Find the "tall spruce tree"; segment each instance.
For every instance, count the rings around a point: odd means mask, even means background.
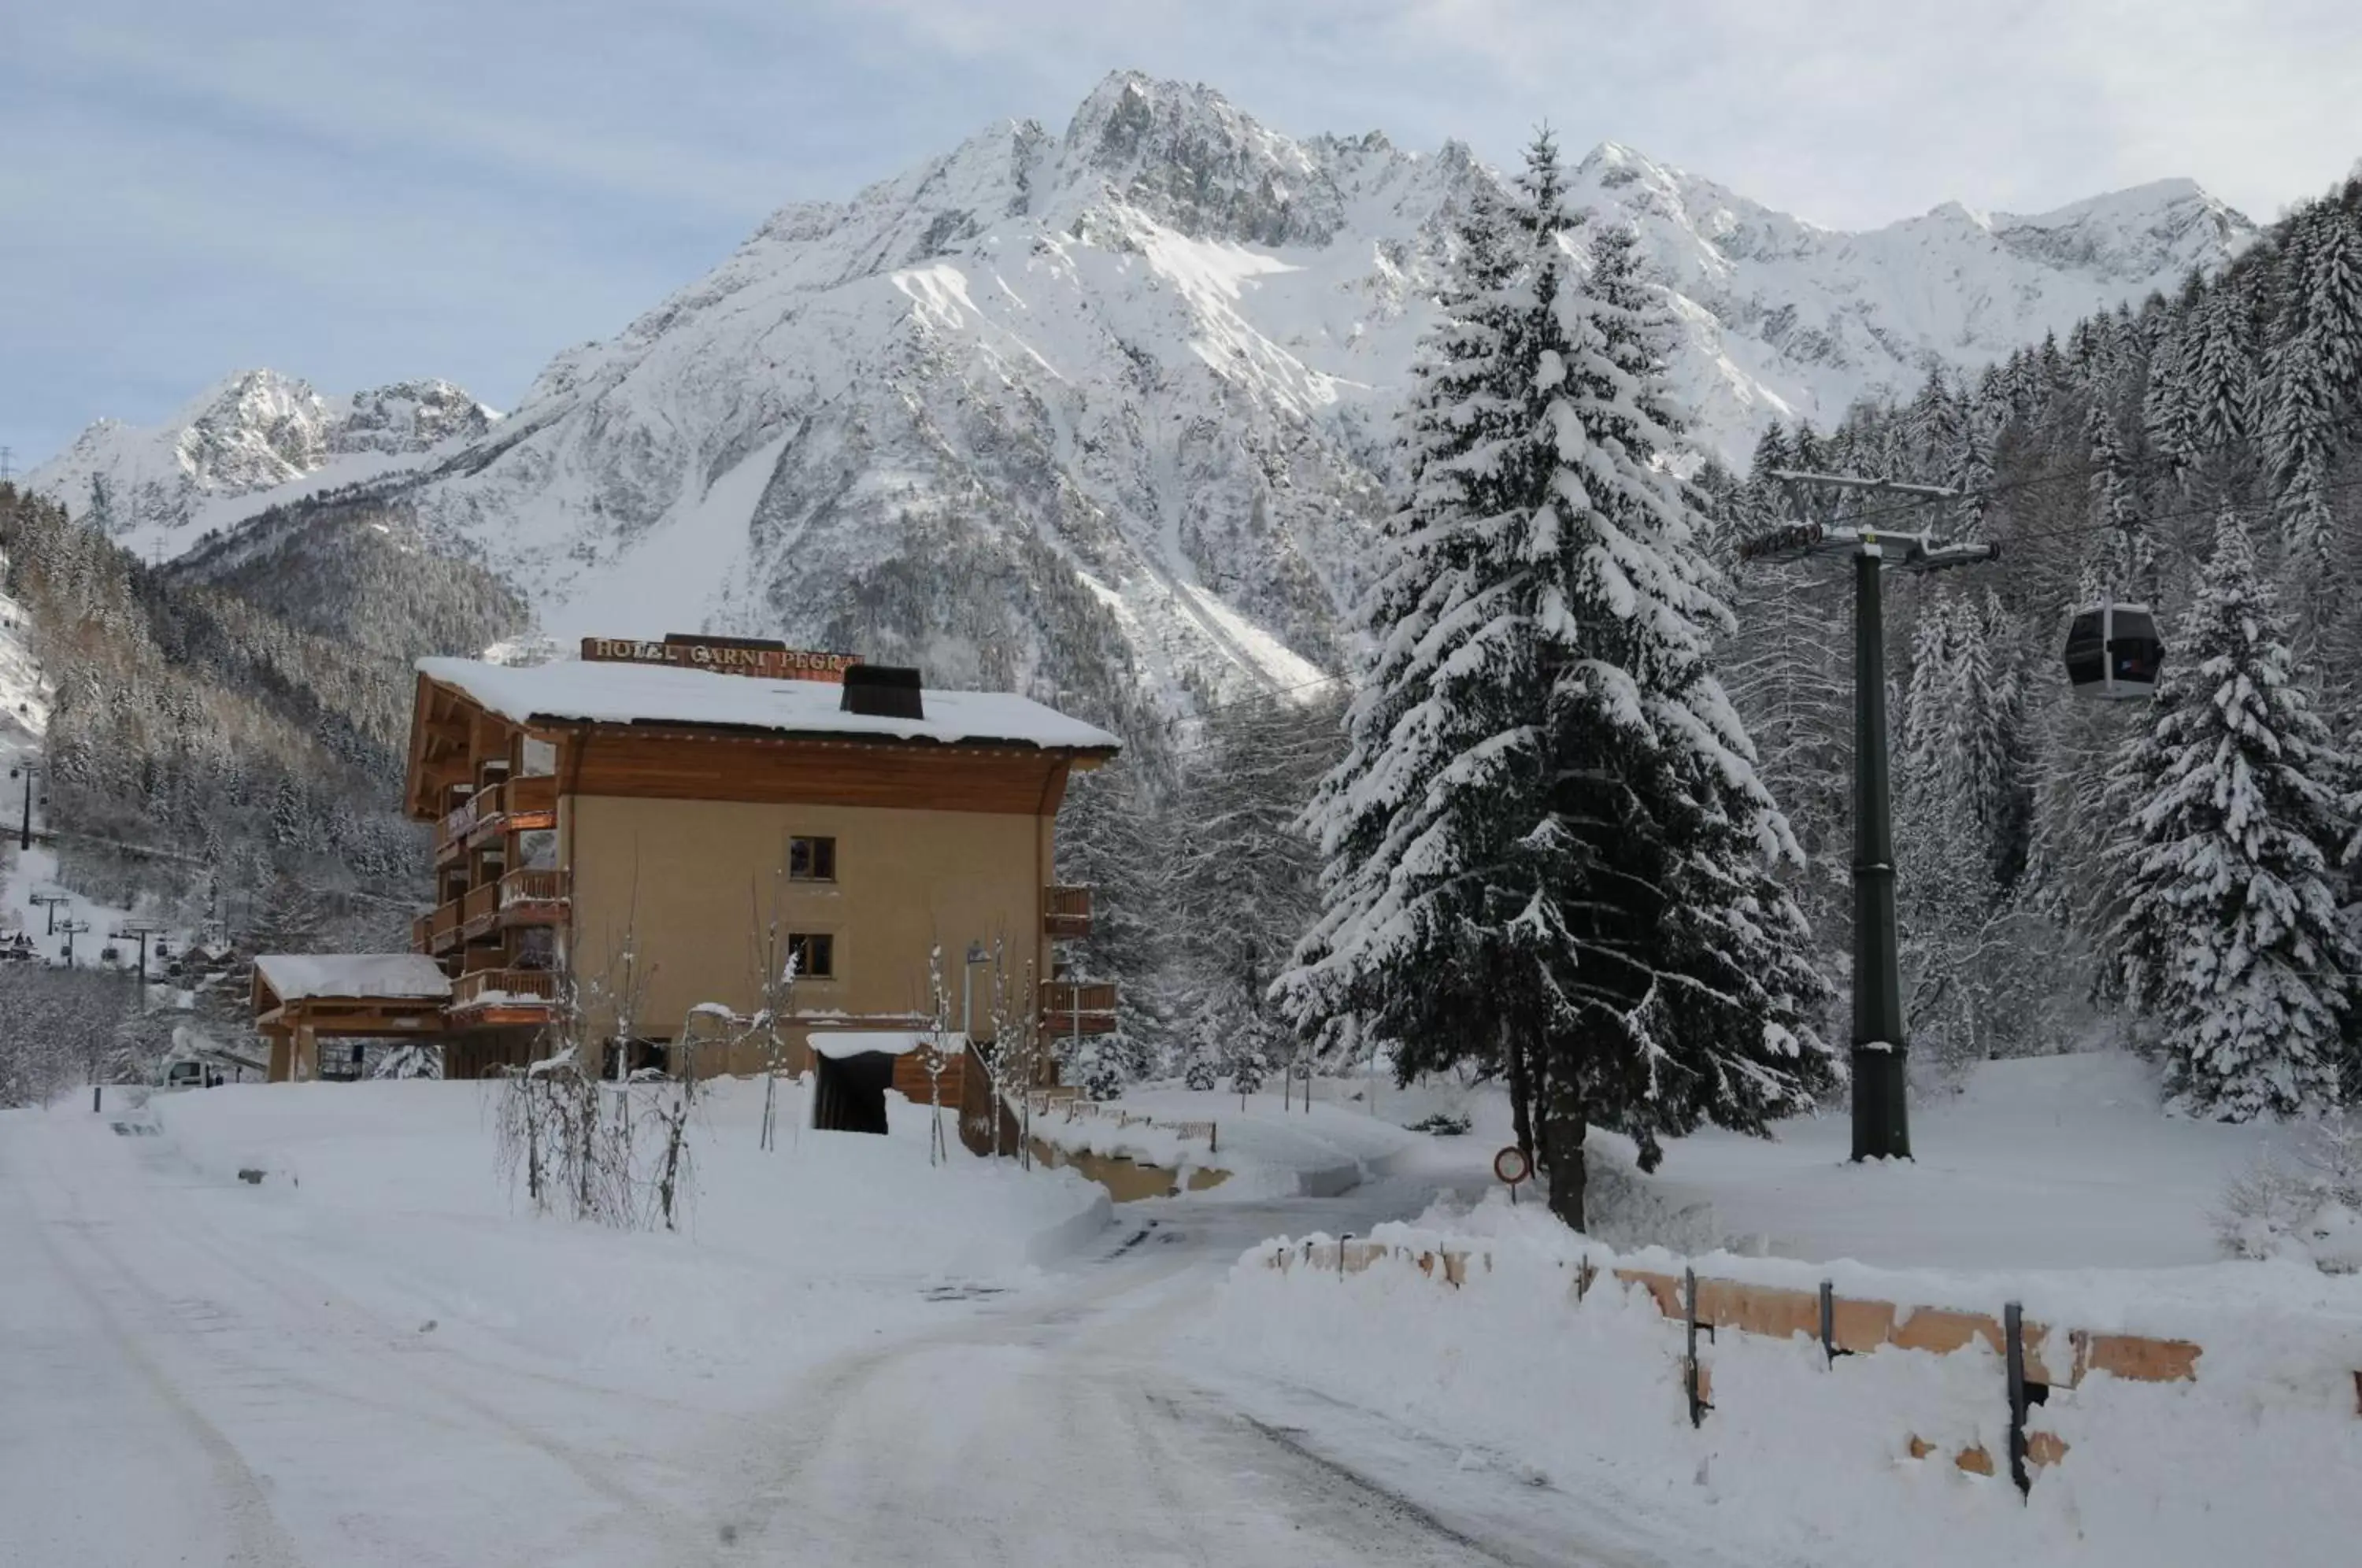
[[[1655,460],[1672,437],[1664,403],[1660,321],[1633,271],[1628,235],[1596,236],[1588,287],[1568,263],[1563,175],[1547,133],[1530,147],[1503,245],[1467,248],[1496,265],[1462,270],[1406,416],[1407,496],[1367,619],[1376,660],[1349,718],[1350,748],[1314,804],[1326,856],[1325,907],[1279,989],[1308,1030],[1355,1013],[1400,1043],[1404,1072],[1485,1053],[1503,1062],[1516,1099],[1539,1106],[1554,1213],[1584,1223],[1584,1142],[1594,1122],[1630,1132],[1653,1167],[1662,1138],[1709,1120],[1755,1132],[1828,1082],[1830,1055],[1801,1016],[1819,990],[1800,915],[1769,873],[1794,838],[1755,775],[1753,749],[1709,667],[1711,642],[1729,625],[1684,487]]]
[[[2178,630],[2179,657],[2160,680],[2154,723],[2131,738],[2111,776],[2110,802],[2123,823],[2107,859],[2123,901],[2105,949],[2125,997],[2160,1025],[2172,1088],[2189,1111],[2234,1121],[2329,1108],[2340,1102],[2341,1035],[2362,957],[2339,907],[2334,869],[2354,829],[2341,794],[2352,769],[2299,683],[2291,653],[2244,527],[2225,512],[2195,601]]]

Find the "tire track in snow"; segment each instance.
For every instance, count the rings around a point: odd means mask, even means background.
[[[141,1384],[204,1457],[217,1486],[223,1512],[237,1544],[232,1561],[246,1568],[300,1568],[304,1559],[271,1507],[265,1481],[248,1465],[234,1442],[199,1410],[123,1320],[106,1289],[58,1242],[54,1223],[33,1212],[26,1216],[26,1225],[50,1261],[56,1275],[87,1306],[90,1322],[97,1326],[118,1353],[121,1363],[137,1373]],[[121,1273],[121,1264],[86,1232],[92,1253]]]
[[[584,1548],[614,1542],[614,1535],[654,1537],[624,1562],[716,1562],[714,1532],[679,1514],[670,1501],[624,1478],[620,1460],[558,1439],[437,1374],[431,1364],[452,1353],[419,1342],[414,1330],[392,1324],[315,1271],[279,1252],[251,1244],[182,1202],[168,1220],[149,1210],[119,1210],[105,1220],[89,1218],[86,1187],[61,1181],[52,1132],[46,1183],[64,1198],[92,1253],[109,1266],[130,1294],[168,1318],[187,1318],[189,1297],[168,1297],[99,1237],[107,1228],[134,1227],[148,1262],[176,1249],[237,1291],[262,1291],[281,1311],[237,1314],[230,1303],[201,1297],[208,1360],[236,1368],[240,1387],[281,1397],[294,1391],[407,1423],[423,1423],[454,1436],[480,1438],[488,1430],[537,1454],[568,1474],[606,1507],[569,1527],[560,1561],[581,1562]],[[254,1350],[271,1331],[263,1317],[331,1325],[307,1342],[331,1350],[318,1371],[308,1371],[284,1355],[261,1358]],[[466,1375],[480,1380],[506,1374],[499,1364],[469,1357]],[[139,1196],[155,1198],[175,1189],[170,1184],[138,1182]],[[138,1152],[149,1175],[166,1150],[145,1144]],[[402,1392],[396,1398],[369,1392],[371,1384]]]

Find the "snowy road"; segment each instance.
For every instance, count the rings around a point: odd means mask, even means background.
[[[1737,1562],[1681,1531],[1644,1528],[1606,1499],[1573,1496],[1501,1458],[1438,1448],[1374,1416],[1285,1387],[1228,1384],[1175,1352],[1242,1247],[1274,1232],[1356,1229],[1423,1208],[1431,1187],[1379,1181],[1341,1199],[1135,1206],[1102,1249],[1032,1289],[941,1303],[941,1319],[823,1357],[769,1398],[614,1387],[484,1358],[341,1291],[317,1258],[241,1220],[244,1190],[203,1176],[132,1116],[120,1134],[103,1118],[9,1117],[0,1137],[0,1562],[46,1564],[917,1564],[1587,1563]]]

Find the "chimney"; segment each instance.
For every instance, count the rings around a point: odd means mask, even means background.
[[[923,720],[920,671],[913,668],[856,663],[844,668],[841,712],[915,720]]]

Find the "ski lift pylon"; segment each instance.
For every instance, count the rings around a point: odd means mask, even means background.
[[[2070,623],[2063,656],[2066,672],[2075,696],[2103,701],[2139,701],[2153,698],[2166,652],[2148,605],[2103,600],[2079,607]]]

